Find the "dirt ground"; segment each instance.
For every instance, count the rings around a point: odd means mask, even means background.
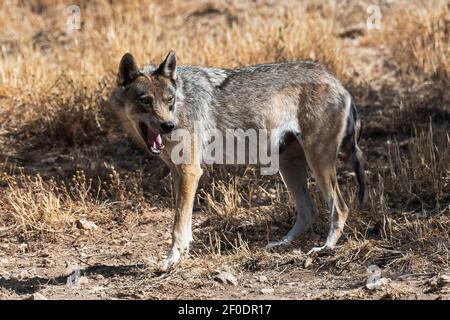
[[[312,180],[311,185],[320,215],[312,230],[288,247],[269,251],[263,248],[269,240],[278,239],[289,230],[294,214],[292,201],[278,177],[260,177],[251,169],[207,169],[200,186],[193,217],[194,244],[189,255],[180,265],[166,273],[159,272],[158,265],[170,247],[173,218],[173,198],[170,175],[160,160],[148,157],[115,127],[94,137],[88,133],[79,140],[68,140],[64,135],[94,131],[89,121],[52,114],[50,125],[39,123],[35,114],[19,116],[11,110],[29,106],[24,94],[18,98],[1,91],[13,88],[11,81],[0,88],[0,98],[4,107],[1,112],[0,143],[0,171],[5,174],[0,183],[0,299],[426,299],[450,299],[449,239],[450,201],[449,139],[450,121],[448,79],[422,78],[413,81],[403,75],[401,63],[393,60],[390,45],[369,38],[359,15],[348,10],[349,23],[339,23],[334,33],[349,58],[344,76],[346,85],[355,97],[363,124],[361,147],[369,164],[367,172],[371,186],[371,202],[359,212],[354,202],[355,180],[347,166],[340,163],[339,180],[351,209],[348,224],[336,250],[308,257],[305,252],[325,241],[328,225],[328,213]],[[219,5],[204,6],[185,18],[201,30],[215,23],[231,24],[247,15]],[[57,103],[58,108],[82,103],[104,99],[104,86],[96,91],[77,91],[82,98]],[[86,122],[86,127],[66,130],[62,122]],[[265,14],[274,6],[268,0],[257,7]],[[95,226],[80,226],[80,219],[84,219]],[[324,10],[320,4],[314,10]]]
[[[429,280],[437,274],[385,274],[390,282],[370,291],[367,287],[367,280],[370,274],[364,270],[353,272],[331,272],[323,268],[333,256],[321,257],[308,261],[305,255],[293,248],[274,253],[267,253],[261,248],[257,249],[256,258],[244,259],[235,264],[227,261],[222,265],[211,256],[211,261],[198,262],[196,256],[203,254],[205,243],[196,243],[194,251],[186,262],[169,273],[162,274],[154,271],[154,260],[164,255],[170,242],[171,213],[152,212],[140,217],[134,226],[125,229],[116,227],[89,235],[66,239],[60,244],[29,243],[25,246],[12,242],[2,242],[2,251],[7,253],[0,261],[0,299],[25,299],[33,297],[33,293],[39,293],[48,299],[449,299],[450,295],[438,289],[434,292]],[[216,275],[226,269],[237,278],[237,284],[223,283],[215,279]],[[69,281],[76,268],[80,268],[80,280],[78,285]],[[201,214],[195,214],[194,225],[201,225],[205,219]],[[197,240],[202,232],[201,227],[195,227],[194,232]]]

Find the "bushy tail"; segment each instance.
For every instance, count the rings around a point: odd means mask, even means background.
[[[361,132],[361,124],[358,118],[357,113],[356,106],[352,98],[351,100],[351,104],[347,122],[346,134],[342,142],[341,146],[342,150],[351,163],[356,176],[359,188],[358,197],[360,207],[367,202],[368,198],[368,190],[367,181],[364,169],[364,158],[362,153],[358,145],[359,140]]]

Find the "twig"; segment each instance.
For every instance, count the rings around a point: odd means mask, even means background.
[[[415,277],[431,277],[436,275],[438,275],[434,272],[430,273],[415,273],[403,275],[402,275],[397,278],[401,279]]]

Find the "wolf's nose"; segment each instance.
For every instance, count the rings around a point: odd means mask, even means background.
[[[161,123],[161,129],[163,133],[169,133],[173,131],[174,127],[175,126],[173,122],[169,121],[167,122],[165,122]]]

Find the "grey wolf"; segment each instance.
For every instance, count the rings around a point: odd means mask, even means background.
[[[282,240],[269,243],[269,247],[290,243],[310,227],[316,215],[316,210],[307,188],[307,169],[309,168],[329,207],[331,215],[329,232],[324,246],[311,249],[310,253],[329,248],[334,248],[343,230],[349,210],[341,194],[336,177],[336,163],[340,150],[352,164],[359,187],[358,201],[363,205],[368,195],[363,156],[358,144],[360,126],[355,105],[350,94],[334,76],[323,66],[314,62],[306,61],[264,64],[236,69],[226,69],[186,66],[177,66],[175,52],[170,52],[161,64],[138,67],[133,56],[128,53],[123,56],[119,66],[117,85],[110,98],[110,105],[122,121],[127,130],[146,151],[160,157],[169,167],[173,180],[176,197],[176,205],[171,248],[162,268],[167,269],[181,260],[183,253],[188,251],[192,238],[191,221],[194,199],[199,180],[202,175],[201,150],[205,143],[203,136],[194,135],[184,153],[189,155],[189,161],[174,163],[171,158],[172,152],[178,143],[170,138],[177,129],[192,133],[196,122],[204,129],[214,128],[224,132],[227,128],[260,129],[276,132],[274,141],[279,150],[279,167],[281,175],[296,204],[297,214],[295,224]]]

